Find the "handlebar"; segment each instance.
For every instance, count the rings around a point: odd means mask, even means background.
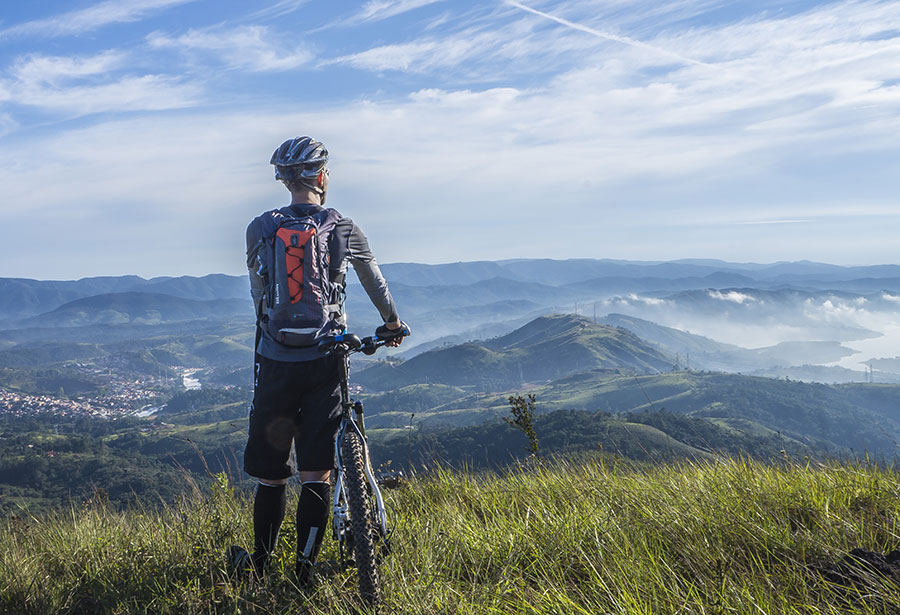
[[[393,331],[387,329],[387,334],[379,328],[375,335],[362,338],[353,333],[346,333],[328,337],[321,340],[316,347],[321,354],[327,354],[337,350],[342,353],[350,354],[356,352],[362,352],[367,355],[375,354],[376,350],[392,340],[410,335],[410,328],[405,325]]]

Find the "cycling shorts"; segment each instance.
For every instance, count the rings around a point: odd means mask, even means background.
[[[244,469],[249,475],[261,479],[277,480],[290,477],[296,469],[300,471],[327,471],[334,467],[334,440],[341,421],[340,392],[341,357],[331,355],[309,361],[287,362],[273,360],[256,354],[254,395],[249,417],[249,434],[244,456]],[[291,459],[292,442],[294,446],[295,459]]]

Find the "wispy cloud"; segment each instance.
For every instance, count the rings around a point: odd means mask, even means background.
[[[124,52],[112,50],[91,56],[69,57],[31,55],[18,59],[9,70],[10,78],[0,80],[0,92],[5,91],[6,95],[0,95],[0,101],[58,112],[71,116],[112,111],[156,110],[182,108],[194,104],[200,93],[197,87],[183,82],[180,78],[163,75],[139,75],[119,74],[121,69],[126,67],[128,56]]]
[[[280,0],[269,6],[254,12],[247,16],[247,19],[253,20],[256,19],[269,19],[279,17],[283,17],[294,12],[303,6],[309,3],[309,0]]]
[[[426,27],[428,34],[412,41],[377,46],[358,52],[322,61],[319,65],[343,64],[366,70],[379,71],[394,70],[413,73],[429,74],[441,80],[449,75],[471,82],[490,82],[523,74],[554,70],[567,63],[560,58],[590,51],[596,41],[567,31],[548,37],[546,33],[536,33],[534,21],[522,19],[506,23],[497,23],[493,20],[484,20],[476,22],[464,21],[461,28],[448,26],[440,33]]]
[[[109,24],[138,21],[152,13],[197,0],[107,0],[89,7],[19,24],[0,30],[0,39],[21,36],[57,36],[79,34],[93,31]]]
[[[368,0],[358,12],[345,23],[353,24],[358,23],[379,21],[393,17],[421,7],[445,1],[446,0]]]
[[[409,43],[384,45],[361,52],[344,56],[321,62],[320,67],[332,64],[346,64],[357,68],[379,72],[387,70],[426,72],[440,66],[455,66],[473,53],[475,48],[471,41],[456,40],[448,41],[425,40]]]
[[[232,29],[222,29],[190,30],[181,36],[173,37],[157,32],[148,36],[148,42],[152,48],[174,48],[189,52],[210,52],[230,66],[239,67],[261,72],[290,70],[308,63],[313,59],[313,53],[300,44],[283,42],[272,35],[271,30],[263,26],[243,26]]]
[[[64,80],[91,76],[108,73],[124,66],[128,55],[119,50],[108,50],[92,56],[78,57],[71,57],[49,56],[34,54],[19,58],[13,65],[11,72],[18,81],[24,84],[55,83]]]

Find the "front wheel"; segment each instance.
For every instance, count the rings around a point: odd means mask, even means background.
[[[341,449],[347,486],[348,510],[350,518],[350,526],[353,538],[353,549],[358,575],[358,582],[361,596],[366,603],[374,606],[378,604],[380,597],[380,589],[376,563],[375,530],[372,518],[370,500],[365,472],[364,446],[360,434],[350,427],[345,431],[341,445]]]

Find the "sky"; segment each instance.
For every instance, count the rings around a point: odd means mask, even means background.
[[[290,202],[267,161],[284,139],[309,134],[325,143],[331,157],[328,203],[363,227],[379,261],[433,263],[514,258],[717,259],[762,262],[805,259],[840,264],[900,263],[900,1],[563,0],[365,0],[359,3],[304,0],[48,0],[5,4],[0,11],[0,276],[60,280],[102,275],[243,274],[245,225],[258,213]]]

